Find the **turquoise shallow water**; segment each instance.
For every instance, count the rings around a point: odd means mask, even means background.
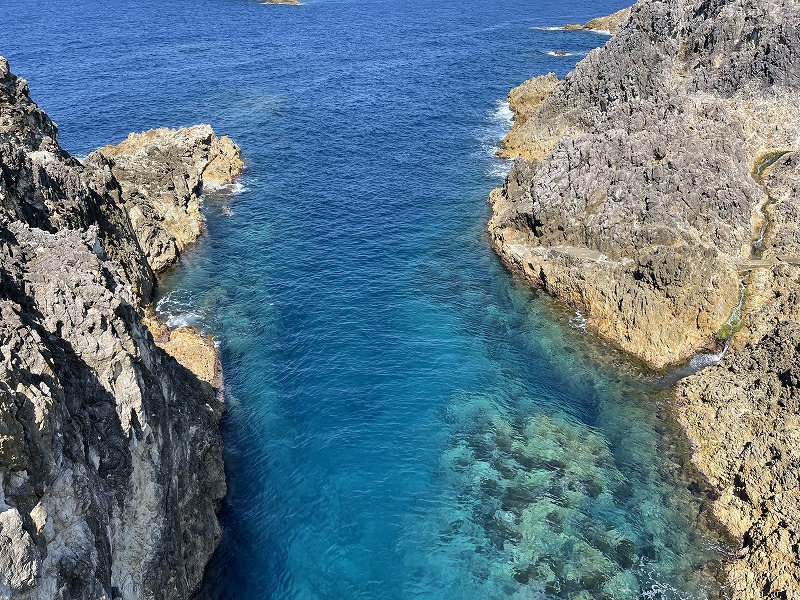
[[[700,525],[698,500],[691,495],[664,437],[672,430],[662,390],[580,331],[580,320],[514,279],[493,256],[484,234],[489,190],[500,183],[506,165],[491,156],[510,117],[502,101],[509,88],[536,73],[567,73],[581,56],[607,39],[596,34],[535,29],[611,13],[621,2],[421,1],[318,0],[301,7],[269,6],[245,0],[79,2],[63,5],[7,0],[3,48],[16,71],[29,79],[35,99],[60,123],[62,145],[78,155],[137,130],[207,121],[240,142],[249,166],[237,190],[205,196],[208,233],[163,286],[159,309],[175,323],[192,323],[216,334],[222,351],[229,411],[223,425],[230,492],[221,512],[225,535],[204,582],[202,598],[348,599],[717,598],[712,569],[722,553]],[[549,56],[557,48],[573,56]]]

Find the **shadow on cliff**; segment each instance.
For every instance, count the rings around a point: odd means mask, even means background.
[[[60,333],[64,324],[58,321],[55,335],[43,325],[44,317],[37,302],[5,267],[0,267],[0,301],[8,301],[23,327],[9,334],[18,336],[16,349],[19,355],[10,357],[14,368],[10,372],[10,380],[3,383],[3,392],[17,409],[12,418],[20,424],[24,437],[20,454],[25,464],[0,465],[5,470],[27,470],[28,479],[21,488],[7,491],[7,500],[19,509],[25,529],[39,548],[43,559],[46,555],[44,539],[38,534],[30,515],[31,510],[46,494],[62,471],[70,471],[73,483],[86,485],[84,499],[90,502],[83,515],[94,539],[82,547],[75,545],[59,558],[58,571],[63,578],[61,582],[74,598],[89,589],[97,589],[98,584],[111,596],[111,571],[90,570],[92,550],[110,558],[111,549],[106,526],[112,511],[111,498],[121,504],[132,467],[128,441],[116,412],[114,396],[103,387],[95,372]],[[37,389],[53,400],[49,407],[36,407],[30,395],[14,391],[20,386]],[[16,237],[6,228],[0,225],[0,241],[11,247],[19,247]],[[104,489],[96,489],[84,466],[95,465]],[[46,362],[38,373],[25,364],[36,365],[36,353]],[[37,426],[37,413],[44,413],[44,423]],[[24,354],[34,354],[32,362]],[[48,366],[52,374],[45,372]]]

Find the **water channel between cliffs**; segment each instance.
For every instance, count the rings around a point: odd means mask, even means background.
[[[624,3],[482,2],[405,3],[334,0],[284,8],[240,0],[169,3],[120,2],[115,15],[97,14],[91,33],[81,6],[63,9],[72,26],[53,29],[45,15],[13,0],[10,11],[28,26],[14,33],[7,55],[39,94],[35,99],[59,122],[63,146],[79,155],[135,130],[208,121],[241,144],[250,165],[236,192],[204,197],[209,231],[162,288],[160,309],[176,323],[190,323],[214,332],[222,350],[229,410],[224,423],[229,494],[221,515],[225,536],[207,574],[202,598],[342,599],[717,598],[716,568],[725,555],[720,540],[706,527],[702,485],[692,479],[686,450],[669,412],[669,391],[583,331],[570,313],[513,278],[493,255],[484,234],[488,191],[498,184],[506,166],[491,155],[509,121],[502,100],[510,87],[535,74],[556,71],[562,78],[584,54],[608,39],[597,34],[536,29],[611,13]],[[192,32],[174,31],[191,14]],[[118,48],[113,60],[101,60],[107,47]],[[560,48],[573,56],[552,56]]]

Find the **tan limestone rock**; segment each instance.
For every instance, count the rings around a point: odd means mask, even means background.
[[[626,8],[609,15],[593,19],[582,25],[578,24],[568,24],[563,27],[567,30],[583,30],[608,33],[613,34],[629,20],[631,12],[631,8]]]

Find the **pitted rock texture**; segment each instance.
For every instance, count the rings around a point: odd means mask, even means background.
[[[154,275],[143,255],[135,237],[131,235],[128,218],[120,207],[120,186],[112,175],[107,161],[96,154],[83,165],[63,151],[57,143],[57,126],[30,100],[27,83],[11,74],[6,60],[0,56],[0,184],[0,220],[6,223],[20,219],[35,227],[51,231],[63,228],[84,229],[97,224],[101,243],[106,251],[123,269],[137,296],[149,302],[155,283]]]
[[[519,119],[503,148],[517,159],[503,187],[492,192],[491,238],[503,261],[535,283],[584,311],[591,329],[657,368],[681,361],[702,349],[717,345],[733,308],[739,303],[739,280],[745,286],[743,327],[732,339],[723,361],[680,382],[676,391],[680,420],[694,447],[694,462],[719,492],[714,513],[743,544],[729,564],[728,580],[733,599],[800,598],[800,473],[797,364],[800,345],[800,184],[800,4],[787,0],[712,0],[700,3],[683,0],[643,0],[632,8],[630,19],[604,47],[592,52],[565,80],[554,85],[552,75],[525,83],[530,101],[514,109]]]
[[[770,197],[770,203],[765,207],[768,217],[768,223],[764,238],[765,256],[800,256],[800,151],[788,151],[763,173],[762,178]]]
[[[218,426],[223,408],[216,355],[204,358],[214,376],[204,381],[159,347],[143,321],[156,282],[128,215],[130,204],[113,172],[113,161],[96,152],[81,165],[58,146],[56,125],[30,100],[26,83],[9,72],[8,63],[0,57],[0,599],[185,599],[194,594],[221,534],[215,511],[226,491]],[[202,174],[213,156],[214,136],[203,131],[209,149],[198,155],[194,144],[171,149],[185,157],[186,169]],[[129,172],[132,177],[151,182],[148,192],[157,193],[156,175]]]
[[[629,22],[602,48],[591,52],[564,81],[554,86],[550,75],[523,85],[536,91],[525,109],[515,108],[524,122],[515,129],[505,152],[519,156],[503,188],[492,192],[493,215],[489,227],[493,241],[504,260],[555,295],[583,307],[591,328],[657,369],[684,360],[701,348],[715,346],[718,332],[738,300],[740,262],[748,257],[767,195],[751,175],[761,154],[772,148],[794,148],[800,139],[800,78],[796,58],[800,52],[799,6],[793,2],[775,0],[754,4],[740,0],[717,0],[696,5],[685,0],[648,0],[633,6]]]
[[[155,339],[156,344],[193,373],[202,381],[208,382],[216,389],[221,389],[223,384],[220,358],[212,337],[204,334],[194,327],[186,326],[170,328],[154,314],[147,314],[143,320]]]
[[[512,128],[503,140],[497,154],[503,158],[525,157],[530,160],[538,160],[547,155],[553,149],[549,143],[541,146],[530,139],[524,134],[526,121],[531,118],[535,118],[538,109],[547,98],[551,96],[560,82],[554,73],[529,80],[514,88],[509,92],[507,100],[510,108],[514,114],[514,120]]]
[[[109,161],[112,174],[122,187],[121,205],[126,211],[140,246],[144,252],[148,263],[155,273],[163,272],[176,262],[181,251],[200,236],[204,224],[199,198],[204,186],[216,187],[230,183],[240,174],[243,166],[240,149],[227,137],[217,138],[209,124],[177,129],[162,128],[141,133],[134,133],[118,145],[102,147],[96,154]],[[95,160],[95,155],[90,155],[89,160]]]
[[[731,565],[728,580],[734,598],[800,598],[800,416],[800,267],[781,264],[773,268],[763,280],[769,282],[768,297],[760,308],[751,311],[747,317],[749,334],[744,346],[726,354],[722,361],[681,382],[676,390],[679,418],[694,445],[694,462],[720,492],[714,506],[715,515],[743,542]]]

